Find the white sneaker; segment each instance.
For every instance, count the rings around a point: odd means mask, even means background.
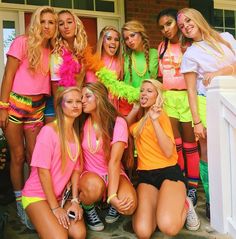
[[[200,221],[197,214],[196,213],[192,203],[192,201],[189,197],[185,198],[187,199],[189,205],[189,209],[188,211],[185,225],[187,229],[191,231],[195,231],[199,229],[200,227]]]

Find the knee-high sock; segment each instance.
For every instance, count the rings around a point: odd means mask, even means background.
[[[206,198],[206,202],[210,203],[209,202],[209,187],[208,172],[208,163],[204,161],[200,160],[200,175],[202,182],[205,193]]]
[[[176,138],[175,140],[177,152],[178,154],[178,164],[180,167],[182,172],[185,172],[185,166],[183,154],[183,150],[182,139],[180,138]]]
[[[198,146],[196,142],[191,143],[187,142],[183,142],[183,149],[185,154],[186,160],[186,172],[188,180],[189,186],[191,187],[195,187],[195,189],[198,185],[199,177],[199,165],[200,159],[198,150]]]

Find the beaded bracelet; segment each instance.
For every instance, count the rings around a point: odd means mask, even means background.
[[[107,198],[107,203],[109,204],[112,198],[113,199],[115,197],[117,197],[117,193],[115,193],[111,195]]]
[[[200,120],[199,122],[195,123],[192,124],[195,126],[201,123],[203,121]]]

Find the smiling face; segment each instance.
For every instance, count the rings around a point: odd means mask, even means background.
[[[132,50],[137,51],[141,51],[143,48],[143,43],[141,34],[138,32],[134,32],[125,30],[123,33],[123,35],[124,41],[128,48],[130,48]]]
[[[149,82],[144,82],[141,87],[140,92],[140,106],[144,108],[148,108],[155,104],[158,94],[153,84]]]
[[[161,32],[165,38],[169,38],[167,39],[171,40],[177,37],[178,39],[178,26],[176,21],[173,17],[165,15],[166,16],[162,16],[158,21]]]
[[[83,87],[82,92],[82,102],[83,112],[87,113],[91,113],[96,111],[97,105],[96,98],[94,94],[91,90],[86,87]]]
[[[181,31],[185,37],[192,39],[195,41],[199,41],[203,39],[202,38],[201,32],[199,28],[194,21],[185,15],[186,14],[180,13],[178,16],[178,26]]]
[[[75,36],[76,29],[76,25],[75,21],[73,17],[70,13],[66,12],[59,14],[58,18],[58,22],[59,28],[58,28],[60,33],[65,40],[73,39]]]
[[[82,104],[81,100],[82,96],[81,93],[75,90],[73,90],[69,92],[64,94],[61,105],[62,105],[62,109],[65,116],[69,118],[75,118],[79,116],[81,114],[82,110]]]
[[[56,20],[55,15],[49,12],[44,12],[46,13],[42,13],[40,17],[40,20],[42,35],[45,40],[49,40],[49,39],[53,38],[54,35],[56,30]]]
[[[120,38],[118,32],[117,32],[113,30],[108,30],[110,31],[105,32],[103,39],[103,48],[106,54],[110,56],[114,56],[117,52],[118,49],[120,45]]]

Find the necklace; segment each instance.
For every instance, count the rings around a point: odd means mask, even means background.
[[[92,126],[91,117],[89,117],[88,120],[88,127],[87,140],[89,151],[93,154],[94,154],[98,151],[100,144],[100,136],[98,140],[96,140],[96,148],[94,149],[92,145],[91,138],[91,131],[93,126],[95,130],[97,128],[99,127],[96,125]]]
[[[210,50],[210,48],[205,47],[197,42],[192,43],[199,48],[200,48],[208,54],[214,57],[215,58],[219,58],[217,59],[221,60],[225,58],[225,54],[220,45],[219,44],[215,44],[216,47],[220,54],[219,56],[219,54],[215,54],[214,52]]]
[[[172,67],[173,65],[174,69],[176,69],[180,68],[181,63],[182,59],[182,55],[183,55],[181,51],[178,57],[178,59],[176,63],[172,60],[171,50],[171,46],[170,41],[168,41],[168,45],[167,48],[169,61]]]
[[[143,77],[145,74],[147,70],[147,64],[145,61],[145,63],[143,71],[139,71],[138,67],[137,69],[137,64],[136,59],[133,52],[132,51],[131,57],[133,65],[133,68],[135,72],[139,77]]]
[[[78,138],[73,128],[73,134],[75,143],[77,147],[76,147],[77,149],[74,157],[73,157],[71,148],[67,139],[66,143],[66,149],[69,157],[73,162],[77,161],[77,160],[79,156],[80,150],[80,146]]]

